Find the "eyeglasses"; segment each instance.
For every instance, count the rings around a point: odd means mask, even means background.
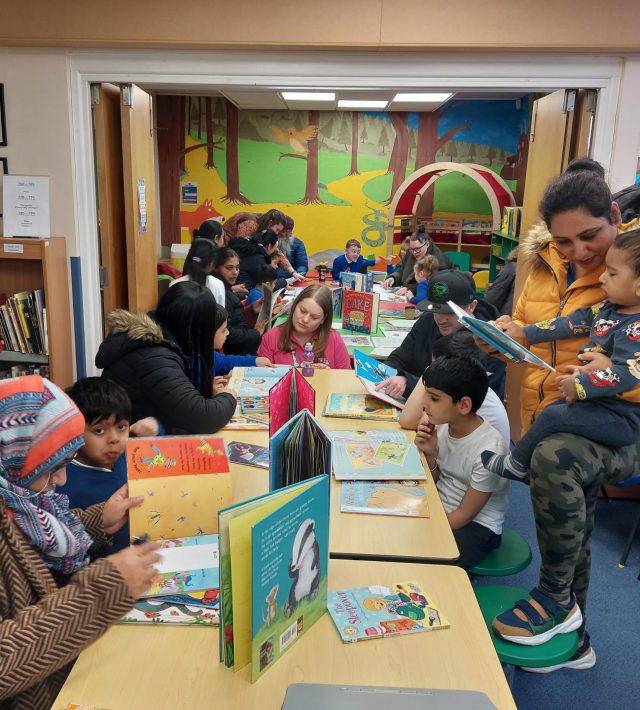
[[[412,253],[416,253],[420,251],[428,245],[426,241],[419,246],[417,247],[410,247],[410,249],[409,249]]]

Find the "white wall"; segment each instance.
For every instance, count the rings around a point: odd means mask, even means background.
[[[74,206],[73,158],[68,57],[64,50],[0,49],[0,81],[4,86],[8,146],[0,149],[0,156],[7,157],[10,174],[45,175],[50,176],[51,232],[53,236],[66,236],[68,255],[77,255]]]

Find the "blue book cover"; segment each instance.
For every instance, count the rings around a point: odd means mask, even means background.
[[[342,288],[346,290],[357,290],[358,274],[349,272],[341,272],[339,275],[339,282]]]
[[[343,641],[355,641],[394,635],[414,633],[450,627],[449,623],[442,614],[439,607],[418,583],[411,581],[394,584],[392,588],[384,585],[375,585],[345,590],[329,591],[327,602],[329,612]]]
[[[259,677],[325,613],[327,606],[327,581],[329,521],[329,476],[320,476],[303,491],[252,526],[251,542],[252,548],[252,681]]]
[[[354,359],[356,376],[371,382],[379,382],[384,380],[397,374],[397,370],[356,349],[354,352]]]
[[[408,440],[404,432],[376,430],[369,431],[331,431],[333,446],[333,472],[336,480],[422,480],[426,478],[425,470],[416,446]]]

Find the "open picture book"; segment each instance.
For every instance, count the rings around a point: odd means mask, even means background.
[[[513,361],[519,363],[524,362],[555,372],[555,368],[548,364],[510,336],[491,323],[476,318],[451,301],[447,303],[460,322],[474,334],[480,338]]]
[[[382,401],[392,405],[400,409],[404,408],[406,400],[403,397],[399,398],[390,397],[384,390],[376,390],[376,384],[396,375],[397,370],[381,362],[359,350],[355,350],[353,355],[356,375],[368,394]]]

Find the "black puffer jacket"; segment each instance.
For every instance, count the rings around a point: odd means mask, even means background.
[[[228,324],[229,334],[223,348],[224,353],[230,355],[256,355],[262,337],[260,333],[256,330],[247,326],[244,320],[244,311],[241,298],[233,291],[228,283],[223,278],[221,280],[225,288],[225,304],[228,315]]]
[[[441,333],[435,321],[431,312],[425,312],[418,319],[400,346],[393,351],[385,363],[398,370],[398,374],[404,376],[408,382],[403,397],[409,397],[425,369],[432,362],[432,349],[434,342],[441,337]],[[490,386],[501,399],[504,394],[505,364],[494,358],[483,356],[484,364],[487,370]],[[482,320],[492,320],[498,317],[497,308],[479,299],[473,315]]]
[[[187,359],[169,333],[148,315],[142,314],[135,315],[123,310],[115,310],[107,316],[109,332],[99,349],[94,364],[103,370],[102,376],[123,386],[131,398],[133,410],[133,421],[149,416],[157,418],[163,425],[167,434],[201,434],[214,433],[227,424],[235,410],[236,402],[233,396],[226,393],[206,399],[194,386],[187,375]]]
[[[240,238],[232,238],[229,243],[229,248],[233,249],[238,255],[240,271],[236,283],[242,283],[249,291],[254,287],[258,276],[262,267],[271,263],[271,260],[262,245],[256,243],[250,239]]]

